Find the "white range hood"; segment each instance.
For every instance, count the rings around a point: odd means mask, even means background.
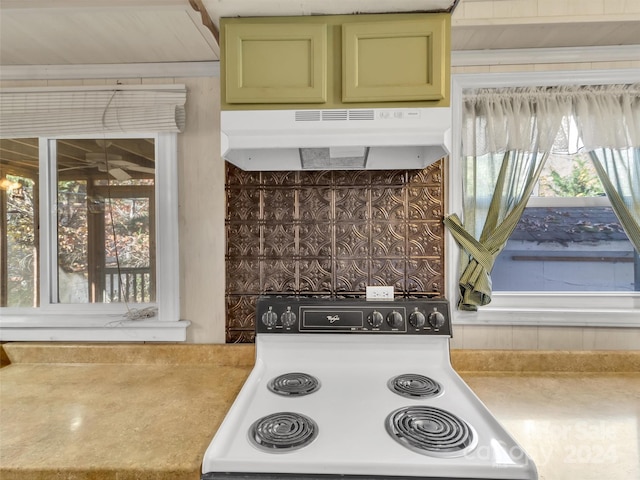
[[[451,134],[451,112],[448,107],[427,108],[342,109],[332,110],[277,110],[221,111],[221,146],[223,158],[244,170],[255,171],[292,170],[344,170],[363,169],[374,170],[397,169],[421,169],[450,154]]]

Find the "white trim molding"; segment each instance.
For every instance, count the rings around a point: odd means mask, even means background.
[[[608,62],[639,61],[640,57],[640,45],[617,45],[613,46],[538,48],[516,49],[470,50],[451,51],[451,67],[509,65],[575,63]]]
[[[136,342],[184,342],[186,338],[186,331],[191,322],[186,320],[174,321],[166,321],[150,319],[138,320],[129,320],[120,315],[108,316],[96,316],[77,318],[66,315],[46,315],[39,319],[32,316],[26,317],[14,316],[6,321],[2,320],[2,328],[0,328],[0,341],[47,341]]]
[[[3,65],[0,71],[0,81],[38,80],[107,79],[150,78],[220,77],[220,66],[218,61],[208,61],[206,62],[177,62],[155,63],[120,64],[52,65]]]
[[[501,292],[492,294],[492,302],[488,305],[480,308],[478,312],[466,312],[456,311],[455,323],[465,325],[489,324],[498,325],[546,326],[575,326],[639,328],[640,295],[632,295],[620,293],[577,292],[573,293],[551,292]]]

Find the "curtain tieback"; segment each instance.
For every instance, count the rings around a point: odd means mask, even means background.
[[[495,259],[495,256],[481,243],[465,230],[457,214],[452,214],[444,219],[444,223],[449,229],[457,243],[463,248],[488,272],[492,270]]]

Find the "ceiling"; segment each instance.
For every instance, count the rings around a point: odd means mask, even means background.
[[[72,180],[89,179],[100,180],[111,179],[122,180],[154,178],[155,160],[154,140],[141,139],[114,139],[107,142],[89,139],[60,139],[56,141],[58,173],[58,178],[62,180]],[[12,174],[32,178],[37,176],[39,147],[37,138],[24,138],[22,139],[0,139],[0,163],[3,169]]]
[[[452,47],[454,51],[469,50],[619,45],[639,44],[640,13],[633,15],[612,14],[583,16],[561,15],[542,17],[529,13],[492,16],[483,11],[483,5],[493,4],[522,9],[523,2],[515,0],[497,0],[481,2],[477,0],[353,0],[58,0],[3,0],[0,4],[0,65],[49,65],[128,64],[174,62],[205,62],[219,60],[219,48],[213,32],[218,28],[220,17],[239,16],[295,15],[435,11],[454,9],[452,20]],[[529,6],[538,0],[527,0]]]

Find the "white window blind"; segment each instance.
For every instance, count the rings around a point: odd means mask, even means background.
[[[185,117],[186,87],[182,85],[117,85],[94,87],[61,87],[5,88],[0,91],[0,138],[19,138],[45,136],[114,133],[145,132],[180,132],[184,129]]]

